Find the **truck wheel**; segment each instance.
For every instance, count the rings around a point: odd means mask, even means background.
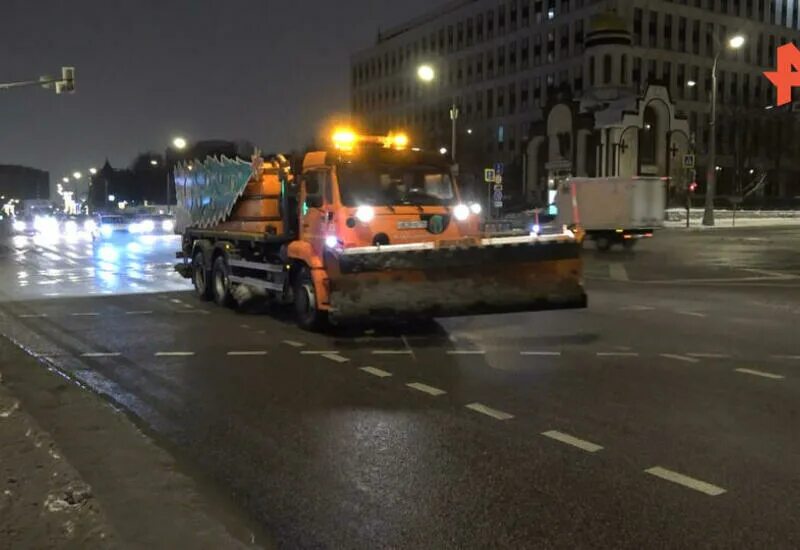
[[[316,295],[313,280],[309,268],[304,266],[301,269],[295,280],[294,293],[294,299],[296,319],[298,326],[306,330],[315,331],[321,331],[327,324],[327,312],[318,309]]]
[[[205,268],[204,255],[201,249],[195,252],[192,261],[192,279],[195,291],[198,297],[202,300],[209,300],[211,297],[211,289],[208,283],[209,279],[209,272]]]
[[[231,290],[230,275],[230,269],[224,256],[220,255],[215,259],[212,269],[212,288],[214,301],[219,305],[223,307],[231,307],[234,302]]]
[[[595,238],[595,243],[598,251],[604,252],[610,250],[612,243],[610,239],[606,236],[599,236]]]

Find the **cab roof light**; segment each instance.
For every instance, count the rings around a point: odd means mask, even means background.
[[[400,149],[408,148],[410,141],[406,133],[390,133],[389,135],[379,136],[361,135],[348,128],[337,128],[332,135],[332,140],[335,148],[344,151],[351,151],[360,143],[366,143],[370,144],[381,145],[385,148]]]

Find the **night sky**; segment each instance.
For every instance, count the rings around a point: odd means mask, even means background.
[[[60,74],[61,65],[75,65],[77,93],[63,96],[37,87],[0,93],[0,163],[22,164],[50,170],[52,186],[65,174],[101,164],[107,156],[114,166],[127,166],[138,151],[162,151],[175,134],[194,139],[246,139],[270,152],[306,145],[324,117],[349,110],[349,55],[373,44],[378,29],[389,27],[431,9],[437,0],[405,0],[401,2],[308,0],[286,1],[242,0],[3,0],[0,16],[0,82],[34,78],[46,74]]]

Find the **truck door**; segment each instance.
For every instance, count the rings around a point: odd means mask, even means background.
[[[306,172],[303,179],[300,225],[300,239],[310,243],[315,253],[322,257],[327,229],[332,216],[330,171],[325,169]]]

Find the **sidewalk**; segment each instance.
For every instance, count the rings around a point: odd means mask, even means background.
[[[184,474],[176,459],[139,430],[129,418],[94,393],[67,380],[0,334],[0,549],[89,549],[146,548],[150,550],[183,548],[202,549],[232,549],[263,547],[252,543],[256,536],[248,523],[221,492]]]
[[[714,209],[715,225],[711,227],[702,226],[703,208],[692,208],[690,212],[690,229],[706,229],[740,227],[763,227],[800,225],[800,211],[788,210],[742,210],[736,211],[734,220],[734,211],[725,209]],[[682,208],[669,208],[666,212],[665,228],[686,228],[686,210]]]

